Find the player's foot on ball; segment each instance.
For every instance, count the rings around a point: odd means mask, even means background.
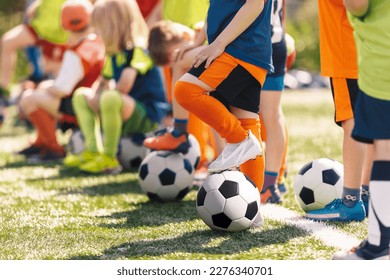
[[[190,143],[188,139],[188,133],[184,133],[176,137],[172,134],[172,132],[168,132],[168,131],[164,133],[153,137],[146,138],[144,141],[144,146],[152,150],[165,150],[180,153],[186,154],[188,151],[190,147]]]
[[[335,199],[330,203],[323,208],[317,210],[313,210],[306,213],[305,217],[308,219],[318,221],[338,221],[347,222],[356,221],[360,221],[364,220],[366,216],[364,206],[361,200],[356,203],[353,207],[349,207],[343,204],[342,199]]]
[[[211,173],[216,173],[224,171],[240,165],[251,159],[254,159],[258,156],[262,156],[262,149],[260,144],[257,138],[249,131],[247,138],[241,142],[232,144],[233,143],[227,143],[224,149],[218,157],[214,161],[209,164],[208,171]]]
[[[332,260],[389,260],[389,247],[387,246],[380,247],[376,246],[370,244],[367,239],[363,240],[358,246],[354,247],[349,250],[336,252],[333,256]]]

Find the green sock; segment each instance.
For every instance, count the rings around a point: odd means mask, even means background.
[[[115,90],[109,90],[102,93],[100,100],[100,106],[102,125],[104,137],[104,143],[103,145],[104,149],[104,153],[112,157],[116,156],[121,134],[122,128],[122,120],[121,111],[123,104],[121,93]]]
[[[85,145],[87,150],[91,152],[98,152],[97,144],[96,139],[95,129],[97,114],[88,106],[87,102],[83,93],[83,88],[79,88],[74,94],[72,99],[72,103],[78,122],[80,128],[82,132],[85,139]]]

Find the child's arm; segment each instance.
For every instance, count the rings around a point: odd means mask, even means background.
[[[137,72],[135,69],[128,67],[122,71],[121,76],[118,81],[116,85],[116,90],[117,90],[123,94],[127,95],[129,93],[133,86],[136,78]]]
[[[213,42],[205,49],[198,54],[195,59],[194,63],[194,67],[197,67],[206,61],[205,69],[209,66],[213,60],[222,54],[228,44],[234,40],[250,26],[260,14],[263,10],[264,6],[264,0],[247,0],[245,4],[240,8],[232,20]]]
[[[368,9],[369,5],[369,0],[344,0],[344,3],[346,8],[349,12],[355,16],[360,17],[365,15]]]
[[[184,55],[188,52],[201,46],[205,43],[207,38],[206,33],[207,24],[205,23],[203,27],[196,33],[195,40],[190,44],[184,46],[180,49],[179,49],[175,55],[174,60],[176,62],[177,62],[183,59]],[[192,61],[190,66],[192,66],[194,56],[190,56],[192,57]]]

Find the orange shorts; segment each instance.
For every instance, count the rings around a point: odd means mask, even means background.
[[[36,41],[36,45],[40,46],[42,51],[43,56],[44,56],[49,59],[54,61],[61,62],[63,57],[63,55],[67,48],[67,45],[63,44],[59,44],[50,42],[40,37],[37,33],[33,28],[33,27],[29,25],[25,25],[29,30],[35,39]]]
[[[330,78],[331,87],[335,108],[335,122],[340,126],[343,121],[353,118],[354,114],[353,110],[359,90],[357,82],[357,79],[339,78],[335,78]]]
[[[209,93],[223,103],[226,107],[232,106],[255,113],[259,112],[260,93],[267,74],[267,70],[262,68],[240,60],[226,53],[224,53],[214,60],[207,69],[204,67],[205,63],[196,68],[191,68],[188,73],[194,75],[214,89],[216,91]]]

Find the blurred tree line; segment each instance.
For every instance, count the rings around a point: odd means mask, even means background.
[[[319,45],[318,13],[317,0],[286,0],[287,5],[286,12],[286,30],[295,40],[295,46],[297,51],[297,55],[295,63],[293,67],[295,68],[318,72],[320,68]]]
[[[318,72],[320,67],[319,52],[318,23],[317,0],[286,0],[287,6],[286,21],[287,27],[287,31],[295,40],[295,44],[297,52],[297,56],[293,68],[302,69],[314,72]],[[0,35],[23,21],[23,13],[27,0],[0,0]],[[16,77],[20,77],[26,75],[28,71],[28,65],[26,64],[23,52],[21,50],[19,57]]]

